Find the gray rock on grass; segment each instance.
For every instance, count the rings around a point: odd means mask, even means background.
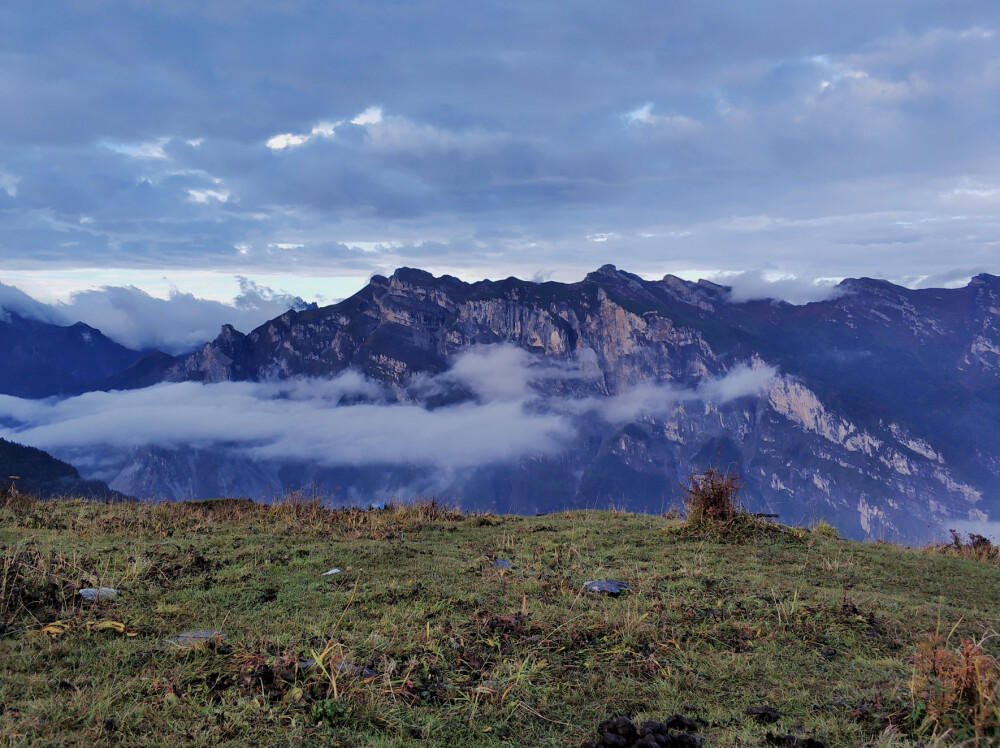
[[[78,593],[84,600],[91,602],[116,598],[120,594],[117,589],[106,587],[98,588],[84,588],[79,590]]]
[[[626,583],[619,580],[609,579],[600,579],[598,580],[590,580],[584,583],[583,588],[585,591],[596,594],[603,594],[613,597],[617,597],[626,591],[630,591],[634,588]]]
[[[223,632],[216,630],[205,629],[184,632],[166,640],[167,643],[174,644],[180,646],[196,644],[202,643],[214,640],[223,640],[227,638]]]

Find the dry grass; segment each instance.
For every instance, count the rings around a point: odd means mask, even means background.
[[[913,722],[919,722],[919,732],[929,733],[934,737],[957,741],[1000,736],[1000,665],[997,658],[984,650],[982,641],[961,638],[958,647],[950,646],[946,638],[936,633],[919,644],[916,649],[911,689],[914,699]]]
[[[689,485],[683,488],[687,522],[694,526],[702,526],[708,524],[723,524],[731,522],[740,511],[737,502],[737,496],[742,484],[741,478],[733,471],[723,473],[716,467],[711,467],[701,474],[689,476]]]
[[[987,537],[974,533],[969,533],[964,541],[961,535],[954,530],[951,530],[952,542],[933,545],[928,547],[931,552],[973,560],[979,562],[1000,566],[1000,546],[993,544]]]

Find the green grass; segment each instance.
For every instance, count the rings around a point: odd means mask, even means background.
[[[0,505],[0,745],[560,745],[580,745],[609,714],[658,719],[680,712],[697,719],[706,746],[758,746],[768,733],[813,737],[828,745],[988,744],[997,738],[995,680],[974,695],[976,713],[947,698],[956,687],[932,652],[953,653],[974,640],[985,663],[995,662],[1000,611],[1000,566],[972,558],[880,543],[857,543],[814,531],[747,522],[738,533],[696,531],[672,518],[616,512],[571,512],[538,517],[463,515],[433,503],[368,511],[324,509],[313,503],[288,502],[271,508],[237,501],[106,505],[75,501],[43,503],[16,496]],[[625,580],[635,591],[614,599],[581,592],[585,580],[608,577]],[[226,638],[187,646],[165,641],[192,629],[219,629]],[[82,586],[117,587],[120,597],[88,605],[74,593]],[[745,710],[765,704],[779,710],[778,723],[760,726]],[[494,568],[495,556],[513,560],[513,569]],[[321,576],[334,565],[343,573]]]

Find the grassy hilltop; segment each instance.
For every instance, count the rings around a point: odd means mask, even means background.
[[[981,543],[934,550],[841,540],[829,527],[787,528],[749,517],[695,527],[670,517],[587,510],[535,517],[462,514],[431,503],[366,511],[325,509],[314,503],[290,501],[270,507],[234,500],[151,505],[37,501],[10,491],[0,505],[0,746],[17,745],[534,745],[575,746],[600,739],[596,726],[611,715],[662,721],[677,713],[694,720],[695,734],[709,746],[990,745],[1000,736],[997,668],[1000,572],[996,550]],[[618,579],[634,587],[617,598],[583,591],[584,581]],[[82,587],[115,587],[119,596],[86,603],[76,592]],[[169,641],[183,632],[208,629],[207,640]]]

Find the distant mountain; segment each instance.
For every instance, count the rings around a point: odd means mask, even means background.
[[[480,344],[508,343],[554,362],[592,361],[596,369],[585,378],[547,384],[568,396],[615,397],[652,382],[692,388],[744,366],[774,366],[779,373],[762,394],[735,398],[722,404],[678,402],[668,409],[615,425],[580,417],[577,442],[557,459],[526,459],[513,466],[491,466],[457,475],[447,491],[467,504],[525,511],[612,504],[656,511],[679,501],[679,482],[714,462],[739,466],[746,480],[744,495],[755,508],[777,511],[787,521],[828,518],[851,536],[922,538],[954,518],[982,520],[1000,513],[1000,278],[980,274],[964,288],[912,290],[869,278],[845,280],[829,300],[798,306],[774,300],[733,303],[727,287],[668,276],[652,282],[607,265],[575,284],[527,282],[513,278],[473,283],[403,267],[390,277],[375,276],[364,290],[337,305],[283,314],[246,335],[226,325],[217,339],[180,360],[150,359],[119,380],[121,387],[160,381],[263,381],[297,376],[330,377],[352,367],[387,385],[400,401],[412,400],[411,384],[421,376],[445,371],[460,353]],[[291,488],[310,483],[346,494],[377,491],[387,495],[418,477],[406,469],[329,469],[287,464],[258,467],[260,493],[273,491],[274,475]],[[156,470],[139,454],[113,485],[130,490],[128,475],[142,476],[148,491],[153,476],[167,472],[175,485],[191,460],[181,453],[156,455]]]
[[[68,496],[122,500],[128,497],[111,490],[104,482],[93,480],[84,480],[73,466],[39,449],[22,445],[0,438],[0,491],[15,486],[19,491],[47,498]]]
[[[145,354],[124,347],[106,337],[98,330],[83,323],[61,326],[21,316],[16,313],[0,310],[0,348],[3,358],[0,364],[0,393],[25,398],[40,398],[55,395],[70,395],[101,388],[102,382],[137,362]]]

